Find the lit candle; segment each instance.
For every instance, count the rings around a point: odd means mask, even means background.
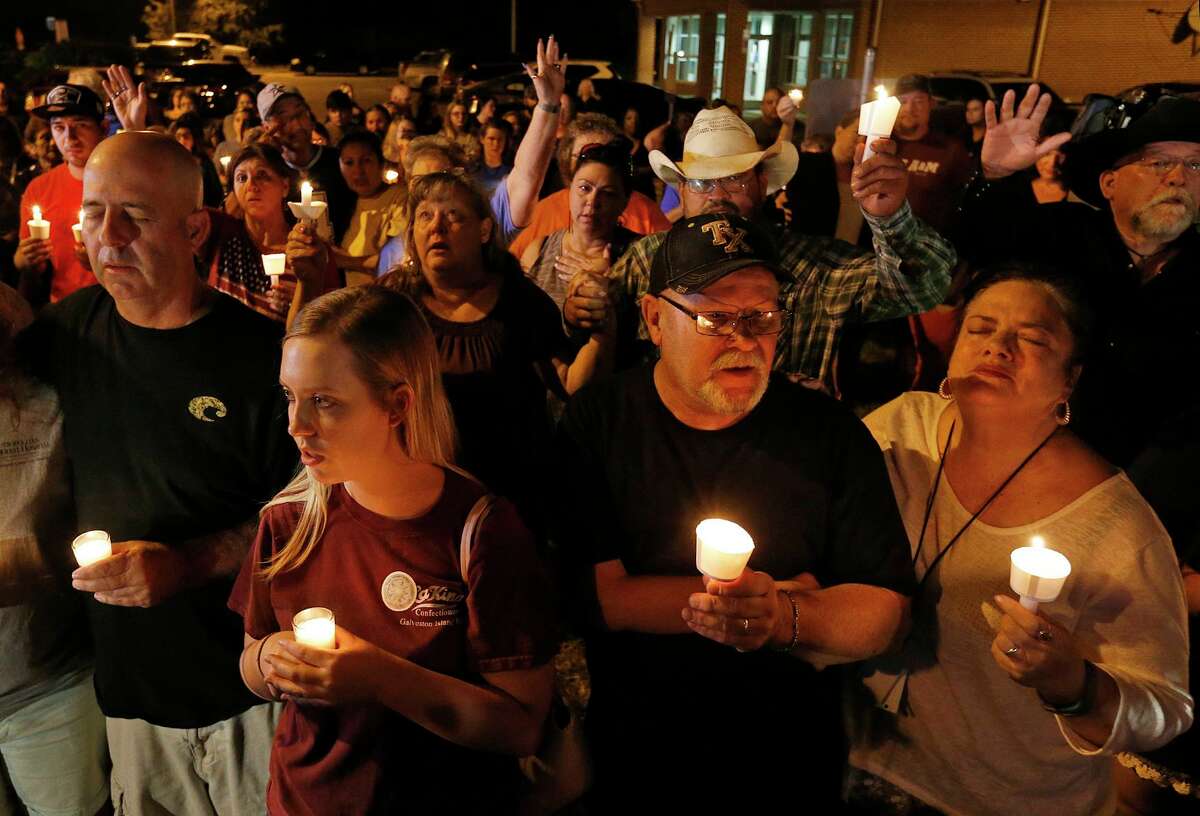
[[[865,103],[861,106],[859,125],[859,135],[866,136],[866,145],[863,157],[864,162],[875,154],[871,146],[872,141],[878,138],[889,138],[901,106],[900,100],[896,97],[888,96],[885,88],[881,85],[875,88],[877,100]]]
[[[333,649],[335,645],[335,624],[333,612],[327,608],[321,607],[312,607],[304,610],[294,616],[293,621],[294,636],[297,641],[306,645],[326,649]]]
[[[794,104],[798,105],[803,99],[803,91],[797,88],[794,88],[787,92]]]
[[[697,567],[702,574],[717,580],[729,581],[737,579],[743,572],[754,548],[752,537],[741,526],[723,519],[714,518],[701,521],[696,528]]]
[[[271,277],[272,287],[278,286],[279,276],[283,275],[285,271],[286,261],[286,253],[262,254],[263,267],[266,274]]]
[[[36,239],[45,240],[49,238],[50,223],[42,218],[41,208],[37,205],[32,205],[32,218],[27,223],[30,230],[30,236]]]
[[[1022,606],[1031,611],[1036,611],[1039,604],[1052,602],[1058,597],[1071,570],[1071,565],[1068,559],[1060,553],[1046,547],[1044,539],[1040,536],[1034,536],[1031,540],[1031,546],[1014,549],[1010,556],[1011,565],[1010,580],[1011,589],[1020,597]]]
[[[326,202],[314,197],[314,189],[310,182],[304,181],[301,186],[301,202],[288,202],[289,208],[295,217],[311,224],[317,222],[324,215],[327,206]]]
[[[83,228],[84,212],[81,208],[79,215],[79,219],[77,223],[72,226],[73,235],[76,243],[82,243],[83,239],[82,228]]]
[[[397,170],[393,169],[388,169],[385,174],[385,179],[388,184],[395,184],[399,178],[399,174]]]
[[[227,172],[232,157],[228,155],[224,155],[226,156],[221,156],[219,160],[222,166],[223,171]]]
[[[82,534],[75,538],[72,544],[73,553],[79,565],[84,567],[109,557],[112,553],[110,536],[106,531],[94,530]]]

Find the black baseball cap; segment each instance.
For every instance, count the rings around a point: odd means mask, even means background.
[[[697,292],[727,275],[740,269],[752,266],[765,266],[781,281],[789,280],[779,267],[774,243],[766,232],[746,218],[721,212],[680,219],[667,234],[666,239],[653,258],[650,273],[650,294],[657,294],[669,288],[682,295]]]
[[[897,80],[894,91],[894,96],[900,96],[904,94],[917,91],[932,95],[932,88],[929,76],[922,74],[912,73],[902,76]]]
[[[104,119],[105,107],[99,95],[85,85],[63,84],[54,87],[48,93],[44,104],[32,110],[32,114],[48,121],[51,117],[76,115],[90,117],[99,122]]]

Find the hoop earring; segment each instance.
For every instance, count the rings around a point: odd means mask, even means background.
[[[952,395],[949,390],[949,379],[947,375],[939,384],[937,391],[938,396],[944,400],[952,400]]]
[[[1068,401],[1064,401],[1062,404],[1062,408],[1061,412],[1056,412],[1056,422],[1061,426],[1068,426],[1071,420],[1071,409]]]

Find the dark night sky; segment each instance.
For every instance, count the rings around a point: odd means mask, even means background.
[[[444,44],[476,49],[507,48],[509,33],[510,0],[443,2],[436,0],[362,0],[352,3],[272,1],[271,6],[281,10],[275,20],[285,23],[285,41],[290,49],[323,39],[327,43],[357,44],[402,56],[420,49]],[[586,5],[553,0],[518,0],[518,50],[523,54],[531,52],[537,36],[555,33],[571,55],[581,58],[610,59],[626,70],[632,70],[636,57],[636,10],[631,0],[601,0]],[[31,45],[47,36],[44,20],[48,15],[68,18],[73,39],[128,41],[130,34],[142,35],[140,20],[144,0],[43,0],[34,14],[26,3],[0,2],[0,29],[5,45],[11,45],[13,27],[21,24]],[[346,10],[339,15],[330,10],[335,8]]]

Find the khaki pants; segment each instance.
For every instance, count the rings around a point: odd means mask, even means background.
[[[194,729],[180,729],[156,726],[141,720],[108,718],[108,738],[112,763],[112,798],[117,816],[252,816],[266,812],[265,801],[270,750],[282,704],[257,705],[242,714],[210,726]]]

